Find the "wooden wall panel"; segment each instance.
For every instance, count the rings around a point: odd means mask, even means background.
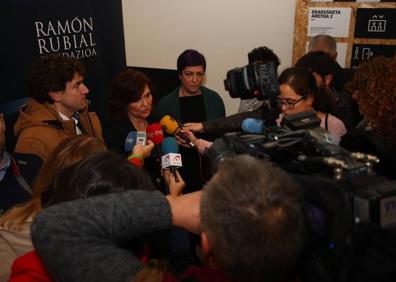
[[[292,63],[295,64],[298,59],[306,53],[306,45],[310,38],[307,34],[309,8],[313,7],[334,8],[352,7],[352,12],[349,29],[349,38],[336,38],[337,43],[348,43],[345,66],[349,67],[351,63],[352,47],[353,44],[363,44],[386,45],[396,45],[396,39],[376,39],[354,38],[355,28],[356,12],[358,8],[396,8],[396,3],[388,2],[365,3],[347,2],[313,2],[309,0],[297,0],[296,3],[295,24],[293,47]]]

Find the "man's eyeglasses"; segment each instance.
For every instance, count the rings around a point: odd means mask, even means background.
[[[294,109],[295,105],[299,102],[305,98],[306,97],[301,97],[301,98],[297,100],[285,99],[285,100],[278,98],[277,101],[279,107],[281,108],[283,106],[287,109]]]

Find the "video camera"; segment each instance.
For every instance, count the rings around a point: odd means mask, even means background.
[[[390,226],[396,224],[396,183],[383,180],[372,172],[373,165],[379,161],[375,156],[358,153],[352,153],[333,143],[331,134],[318,126],[318,118],[311,113],[299,114],[299,119],[294,116],[284,117],[283,126],[264,128],[262,132],[257,134],[238,132],[225,134],[222,138],[216,139],[211,147],[207,151],[207,156],[213,172],[223,159],[233,155],[242,154],[248,154],[260,159],[268,160],[275,163],[287,171],[300,185],[304,201],[303,206],[307,224],[307,245],[304,251],[304,263],[302,271],[304,275],[304,281],[349,281],[345,278],[349,270],[348,266],[351,260],[348,252],[351,240],[355,244],[354,238],[356,222],[374,223],[381,227]],[[324,277],[328,279],[318,279]]]
[[[225,88],[229,93],[232,98],[251,99],[251,98],[268,99],[274,93],[277,95],[279,88],[277,80],[277,76],[276,67],[274,62],[269,62],[265,63],[255,63],[249,64],[243,67],[235,68],[228,71],[224,83]]]
[[[373,174],[372,167],[378,160],[375,156],[352,153],[337,145],[338,141],[334,136],[327,131],[319,127],[320,120],[312,110],[306,112],[285,116],[281,127],[276,126],[268,128],[264,127],[262,133],[247,133],[237,132],[225,134],[222,138],[215,140],[212,146],[208,151],[211,167],[215,170],[219,161],[228,155],[242,154],[246,153],[262,159],[266,159],[276,163],[287,171],[296,173],[307,174],[313,174],[327,177],[336,181],[343,180],[356,176],[367,176]]]

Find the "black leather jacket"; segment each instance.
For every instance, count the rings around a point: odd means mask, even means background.
[[[268,120],[268,111],[265,104],[254,111],[241,112],[227,117],[214,119],[214,120],[203,122],[203,132],[205,136],[208,136],[213,139],[220,137],[226,133],[230,132],[241,131],[241,124],[243,120],[248,118]],[[273,121],[278,116],[279,112],[278,110],[274,110],[277,111],[273,113]]]

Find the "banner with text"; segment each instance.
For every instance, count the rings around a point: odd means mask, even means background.
[[[308,20],[308,36],[314,36],[320,34],[325,34],[330,35],[334,37],[348,37],[349,33],[349,28],[352,8],[330,8],[314,7],[309,9]]]
[[[26,77],[31,64],[38,56],[54,53],[58,53],[64,56],[80,59],[87,68],[86,84],[90,90],[91,109],[103,114],[105,107],[105,98],[109,90],[111,79],[126,66],[122,13],[121,0],[104,0],[100,1],[86,0],[70,0],[66,1],[58,0],[7,0],[2,2],[3,15],[1,22],[3,27],[2,42],[3,58],[1,66],[3,93],[0,99],[1,104],[27,96]]]

